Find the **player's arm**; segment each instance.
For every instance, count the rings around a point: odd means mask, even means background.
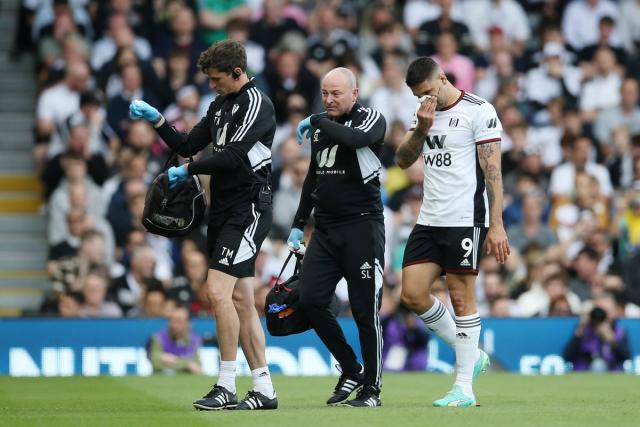
[[[155,127],[158,134],[171,149],[183,157],[187,157],[190,155],[194,155],[206,147],[211,141],[211,124],[213,120],[214,109],[213,107],[214,103],[211,103],[206,115],[194,126],[190,132],[179,132],[172,126],[161,116],[158,122],[153,125]]]
[[[224,150],[214,153],[210,158],[194,162],[188,165],[189,174],[209,174],[219,170],[232,170],[249,163],[254,171],[271,162],[271,148],[260,141],[275,124],[275,114],[271,104],[262,99],[261,95],[246,101],[234,115],[240,126],[231,134],[222,133],[220,137],[225,139],[222,143],[227,146]]]
[[[399,167],[403,169],[409,168],[421,155],[426,137],[435,117],[436,97],[430,96],[421,102],[417,110],[412,127],[405,135],[402,142],[396,152],[396,160]]]
[[[500,138],[478,142],[477,149],[479,163],[484,173],[485,179],[485,184],[489,203],[490,213],[490,224],[486,240],[486,246],[487,254],[494,254],[498,263],[504,263],[507,257],[510,253],[510,248],[504,227],[502,218],[503,202],[503,186],[501,168],[501,159]]]
[[[316,174],[314,161],[311,159],[308,172],[303,185],[299,205],[293,220],[292,228],[296,228],[303,230],[314,206],[313,203],[312,194],[316,187]]]
[[[325,133],[330,140],[353,150],[377,144],[384,140],[384,136],[386,131],[386,120],[378,111],[371,109],[360,125],[353,127],[346,126],[337,122],[330,120],[325,113],[315,114],[310,117],[310,121],[313,128],[318,129]]]

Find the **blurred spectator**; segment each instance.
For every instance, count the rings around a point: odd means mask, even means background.
[[[522,201],[522,207],[523,219],[522,223],[508,228],[508,232],[509,242],[511,246],[516,248],[521,252],[529,245],[534,242],[539,244],[544,247],[552,246],[557,240],[554,232],[541,221],[544,208],[544,195],[539,192],[532,192],[524,195]]]
[[[57,17],[49,34],[44,34],[38,43],[38,56],[39,66],[48,71],[59,70],[64,68],[65,52],[65,44],[72,39],[76,43],[75,47],[83,57],[88,58],[90,50],[90,45],[87,39],[85,39],[70,14],[62,14]],[[53,76],[49,81],[56,80]]]
[[[80,245],[80,237],[87,229],[87,217],[84,208],[80,207],[70,208],[67,214],[67,223],[68,235],[65,240],[54,245],[51,245],[49,249],[48,261],[55,261],[65,257],[72,257],[76,255]]]
[[[622,2],[619,23],[622,42],[624,47],[629,54],[635,54],[636,56],[640,54],[640,0],[629,0]]]
[[[292,162],[284,165],[283,173],[280,180],[280,184],[278,192],[274,195],[273,206],[273,226],[279,227],[282,233],[286,234],[292,223],[301,195],[303,186],[309,167],[310,160],[308,156],[300,156]]]
[[[63,176],[67,177],[69,173],[68,168],[85,168],[81,171],[76,172],[86,178],[87,173],[96,185],[101,185],[106,181],[108,174],[107,165],[104,153],[98,151],[92,152],[90,139],[91,135],[91,131],[88,124],[84,120],[76,123],[71,123],[71,127],[69,131],[68,150],[55,156],[47,162],[42,173],[42,179],[45,183],[45,196],[50,195],[56,188],[59,184]]]
[[[135,201],[146,194],[146,184],[142,179],[136,178],[132,178],[121,182],[111,198],[107,213],[107,218],[113,229],[117,247],[123,246],[126,241],[126,237],[131,230],[135,228],[134,219],[131,212]],[[146,158],[143,156],[135,156],[129,164],[134,166],[138,161],[143,162],[146,166]],[[142,164],[138,167],[142,168]]]
[[[442,32],[449,32],[454,35],[457,43],[460,48],[460,52],[465,55],[469,55],[472,51],[472,42],[471,35],[467,26],[462,22],[457,20],[452,16],[453,8],[455,4],[454,0],[439,0],[439,5],[441,9],[440,16],[433,20],[426,21],[420,25],[415,36],[416,54],[423,56],[435,54],[436,49],[436,41]]]
[[[36,171],[40,172],[44,164],[45,156],[49,149],[47,144],[60,144],[64,145],[64,141],[60,141],[61,136],[56,133],[57,126],[79,109],[80,95],[86,89],[90,77],[89,68],[84,62],[73,62],[67,64],[64,80],[57,84],[43,91],[38,97],[36,115],[36,129],[38,145],[34,148],[34,155],[36,163]]]
[[[578,254],[573,263],[573,268],[575,272],[575,277],[570,280],[570,287],[573,292],[580,297],[581,300],[589,300],[592,296],[592,289],[598,278],[598,264],[599,258],[596,251],[589,247],[584,247]]]
[[[551,176],[550,191],[554,198],[561,196],[569,196],[576,193],[576,174],[583,171],[597,179],[600,187],[600,193],[606,197],[610,197],[613,191],[608,171],[605,167],[590,160],[592,145],[591,140],[587,137],[580,137],[571,144],[571,156],[568,162],[566,162],[554,169]]]
[[[61,317],[65,318],[69,318],[80,317],[80,308],[83,301],[83,295],[78,292],[63,292],[58,295],[58,301],[57,314]]]
[[[284,15],[285,7],[288,2],[284,0],[263,0],[262,5],[263,7],[261,17],[255,22],[251,26],[249,39],[255,43],[261,45],[263,49],[262,53],[268,52],[272,48],[279,42],[283,35],[291,31],[300,33],[305,36],[305,32],[293,18]],[[250,55],[248,51],[248,60]]]
[[[404,306],[400,305],[397,311],[392,315],[383,319],[381,323],[383,331],[383,365],[385,370],[392,371],[424,371],[427,367],[427,351],[426,346],[429,339],[428,333],[423,323],[420,319]]]
[[[84,279],[82,291],[84,302],[79,309],[79,317],[99,317],[103,318],[110,317],[122,317],[122,312],[119,306],[113,302],[106,300],[108,284],[108,278],[101,273],[94,271],[88,273]]]
[[[50,34],[54,31],[56,21],[65,16],[69,16],[73,21],[77,23],[82,33],[90,39],[93,35],[93,31],[90,16],[87,12],[86,8],[90,0],[25,0],[24,2],[27,7],[35,12],[35,16],[31,25],[31,34],[34,41],[37,41]]]
[[[615,22],[611,16],[603,16],[600,20],[598,25],[599,33],[599,37],[596,43],[587,46],[581,49],[578,53],[578,59],[581,61],[592,61],[596,52],[599,48],[609,48],[614,54],[616,59],[619,63],[623,63],[626,58],[625,50],[620,47],[621,45],[619,38],[615,37]]]
[[[227,28],[228,38],[243,43],[247,56],[247,71],[250,76],[256,76],[263,72],[265,66],[267,50],[260,44],[259,40],[250,39],[250,33],[252,26],[248,20],[240,19],[232,19],[227,24]],[[278,2],[281,0],[275,0]]]
[[[617,66],[615,57],[611,49],[607,47],[600,47],[595,53],[594,63],[596,72],[592,79],[584,84],[581,93],[579,103],[582,114],[585,121],[591,122],[597,117],[598,113],[604,109],[616,107],[620,102],[620,88],[622,83],[622,79]]]
[[[149,41],[144,38],[135,35],[124,14],[113,14],[109,19],[109,25],[108,30],[103,37],[99,39],[95,42],[92,50],[91,64],[92,70],[98,70],[113,58],[119,49],[128,48],[132,48],[139,59],[147,61],[151,59],[152,50]]]
[[[56,261],[50,262],[47,267],[52,286],[50,291],[46,293],[40,309],[41,313],[45,313],[55,312],[57,306],[59,309],[60,295],[66,293],[71,293],[80,294],[85,278],[90,271],[107,271],[108,267],[105,254],[106,252],[106,246],[103,236],[99,233],[90,229],[84,233],[81,238],[80,248],[75,256],[71,257],[64,257]],[[76,297],[77,303],[82,301]]]
[[[167,62],[171,53],[177,51],[182,53],[186,58],[189,75],[192,76],[198,71],[196,67],[197,61],[201,52],[208,47],[201,39],[197,31],[197,23],[194,11],[185,5],[178,5],[169,18],[169,32],[158,32],[156,41],[153,46],[153,62],[156,70],[161,77],[167,74]]]
[[[382,75],[381,85],[370,94],[370,104],[372,108],[378,110],[385,118],[389,123],[398,120],[402,121],[407,128],[410,126],[417,100],[409,88],[404,82],[404,77],[408,64],[407,55],[401,52],[385,54],[383,58]]]
[[[128,312],[128,317],[143,317],[147,318],[156,317],[162,317],[165,315],[166,303],[166,295],[163,289],[159,288],[154,288],[146,291],[143,298],[142,307],[135,307]]]
[[[307,41],[309,59],[306,64],[317,78],[326,74],[329,70],[337,65],[336,61],[348,54],[358,50],[359,42],[357,36],[352,32],[352,28],[348,28],[349,22],[349,4],[339,5],[333,1],[322,0],[316,3],[313,17],[309,23],[310,35]]]
[[[538,108],[544,106],[552,99],[562,97],[576,97],[579,93],[582,76],[581,70],[571,65],[566,58],[566,52],[562,44],[555,42],[547,42],[543,48],[543,61],[539,67],[532,69],[527,73],[523,88],[527,99],[537,104]]]
[[[436,54],[432,57],[441,67],[444,72],[452,74],[455,78],[455,86],[463,91],[474,92],[475,76],[475,68],[473,62],[465,56],[458,53],[458,45],[453,32],[445,31],[438,36],[436,44]]]
[[[122,92],[110,99],[107,106],[107,121],[116,134],[123,140],[126,138],[126,132],[130,122],[128,114],[129,103],[136,99],[141,99],[153,105],[158,105],[160,104],[154,94],[143,86],[141,70],[139,66],[131,64],[122,68],[120,72],[123,87]]]
[[[562,30],[567,43],[576,51],[597,43],[599,34],[598,27],[600,20],[605,16],[611,17],[615,22],[618,18],[619,12],[618,7],[614,2],[607,0],[572,0],[564,11],[562,23]],[[614,41],[619,35],[614,34]]]
[[[491,56],[491,62],[487,68],[476,69],[477,79],[475,87],[475,93],[481,97],[488,99],[495,99],[499,89],[502,86],[510,79],[520,80],[520,76],[516,74],[516,71],[514,67],[513,58],[510,52],[506,49],[497,49]]]
[[[153,249],[148,246],[140,246],[135,248],[131,256],[131,261],[130,270],[124,275],[118,278],[114,279],[109,289],[109,298],[118,304],[126,315],[133,308],[142,304],[142,299],[146,291],[157,288],[163,289],[162,285],[154,276],[154,272],[156,261]]]
[[[168,297],[176,301],[180,304],[188,308],[192,316],[199,316],[206,317],[210,316],[209,309],[209,303],[206,298],[202,300],[203,291],[206,291],[206,281],[208,270],[208,265],[207,260],[204,254],[198,250],[193,249],[187,251],[183,250],[182,258],[182,262],[184,269],[184,275],[179,277],[175,278],[171,286],[167,291]]]
[[[598,115],[594,124],[594,133],[602,148],[609,153],[613,146],[613,131],[617,128],[622,126],[626,127],[631,135],[640,135],[640,106],[638,105],[639,95],[638,81],[633,78],[626,78],[621,84],[619,92],[620,103],[610,108],[602,110]]]
[[[488,272],[483,275],[481,280],[483,289],[482,296],[479,296],[477,304],[478,306],[478,311],[481,316],[485,316],[490,315],[490,311],[492,310],[494,302],[503,298],[508,298],[508,288],[500,273],[496,272]],[[511,306],[508,311],[512,311]]]
[[[490,310],[488,314],[490,317],[497,318],[513,317],[512,311],[511,304],[512,306],[512,301],[505,297],[501,297],[494,300],[490,303]]]
[[[226,38],[227,35],[225,29],[229,21],[233,19],[250,19],[251,12],[245,0],[228,0],[224,1],[216,0],[198,0],[198,17],[204,42],[208,45]]]
[[[636,188],[625,197],[623,208],[620,212],[616,224],[617,228],[616,230],[619,237],[618,243],[619,245],[618,249],[619,259],[624,260],[629,259],[633,254],[640,253],[640,185],[636,185]]]
[[[580,323],[575,330],[573,336],[565,348],[563,358],[573,363],[573,371],[590,371],[594,372],[623,371],[623,362],[630,358],[630,350],[626,330],[617,324],[618,315],[615,300],[610,294],[606,294],[595,301],[595,306],[588,314],[581,317]]]
[[[314,105],[314,102],[319,93],[319,84],[318,80],[305,66],[303,61],[304,57],[304,53],[281,44],[279,44],[270,63],[268,63],[264,73],[264,78],[267,86],[266,90],[274,105],[277,123],[281,124],[286,120],[287,98],[294,93],[302,94],[308,106]]]
[[[107,101],[121,94],[124,89],[124,85],[122,71],[127,67],[131,66],[138,67],[141,73],[142,85],[145,89],[148,89],[164,101],[172,97],[172,94],[167,93],[167,89],[163,86],[150,61],[139,58],[135,51],[132,47],[127,46],[118,48],[113,58],[106,62],[96,73],[98,87],[106,94]],[[163,78],[167,73],[163,71]],[[186,68],[188,71],[188,63]]]
[[[86,165],[83,160],[73,156],[69,155],[63,158],[65,173],[65,178],[55,190],[51,196],[48,207],[48,233],[50,242],[58,242],[67,234],[66,221],[66,216],[72,207],[85,209],[89,215],[95,218],[103,218],[106,210],[102,200],[100,188],[86,175]]]
[[[299,122],[309,115],[310,108],[304,96],[298,93],[292,93],[287,97],[286,104],[286,111],[287,121],[277,126],[271,151],[275,153],[280,152],[280,156],[274,156],[273,161],[272,168],[274,168],[274,175],[276,170],[282,166],[289,159],[282,151],[281,145],[287,138],[296,138],[296,130]],[[300,150],[296,143],[296,155]],[[303,145],[303,151],[307,145]],[[277,190],[277,184],[275,190]]]
[[[156,373],[160,372],[166,374],[172,375],[176,373],[183,373],[202,374],[202,370],[199,355],[199,351],[202,344],[202,340],[201,336],[191,330],[191,326],[187,309],[183,307],[176,307],[169,315],[169,323],[168,328],[155,334],[150,338],[149,347],[149,358]]]
[[[527,21],[527,17],[521,5],[515,0],[474,0],[464,2],[464,19],[471,32],[473,43],[481,50],[486,50],[489,46],[489,35],[492,29],[499,28],[501,33],[505,36],[513,53],[519,54],[523,51],[525,43],[531,35],[531,31]]]
[[[580,309],[581,303],[579,296],[572,292],[569,288],[566,274],[557,266],[554,266],[555,272],[549,271],[548,275],[543,278],[542,284],[534,283],[531,289],[521,295],[517,300],[518,309],[520,314],[525,317],[541,316],[546,317],[549,313],[555,300],[561,298],[565,298],[569,304],[571,313],[578,313]],[[552,308],[557,309],[557,307]]]

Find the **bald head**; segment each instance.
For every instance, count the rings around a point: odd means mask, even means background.
[[[337,84],[344,85],[348,90],[352,90],[357,88],[356,77],[350,69],[343,67],[339,67],[331,70],[326,74],[322,81],[322,85],[324,88],[325,82],[332,84]]]
[[[333,69],[326,74],[322,81],[322,95],[323,103],[329,118],[337,118],[349,112],[357,100],[358,92],[356,78],[352,71],[343,67]]]

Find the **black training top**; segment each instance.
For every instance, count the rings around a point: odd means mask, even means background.
[[[300,202],[292,227],[303,228],[313,208],[316,221],[319,225],[352,222],[364,216],[382,218],[382,208],[379,177],[381,169],[380,156],[386,129],[386,120],[378,111],[363,107],[356,103],[348,113],[336,120],[331,120],[323,113],[312,116],[311,123],[315,130],[310,137],[311,141],[312,155],[309,171],[304,183]]]
[[[269,98],[250,81],[236,93],[216,97],[209,107],[206,115],[188,134],[177,131],[165,122],[157,130],[162,139],[176,152],[185,157],[196,153],[212,143],[213,154],[210,158],[191,163],[188,168],[190,174],[202,174],[211,175],[210,189],[211,193],[211,214],[222,213],[248,205],[255,200],[260,186],[269,180],[272,160],[271,147],[276,127],[274,108]]]

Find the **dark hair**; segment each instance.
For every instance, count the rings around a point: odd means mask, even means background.
[[[198,62],[198,66],[203,73],[207,73],[207,70],[214,69],[226,73],[232,74],[236,68],[240,68],[244,72],[247,68],[247,58],[244,46],[238,41],[227,39],[214,43],[206,50],[201,53]]]
[[[591,261],[598,261],[599,257],[598,253],[592,248],[588,246],[587,246],[582,249],[579,252],[576,257],[576,258],[582,255],[584,255],[588,257]]]
[[[409,65],[405,81],[408,87],[412,87],[432,78],[438,69],[438,65],[431,57],[420,57],[416,59]]]

